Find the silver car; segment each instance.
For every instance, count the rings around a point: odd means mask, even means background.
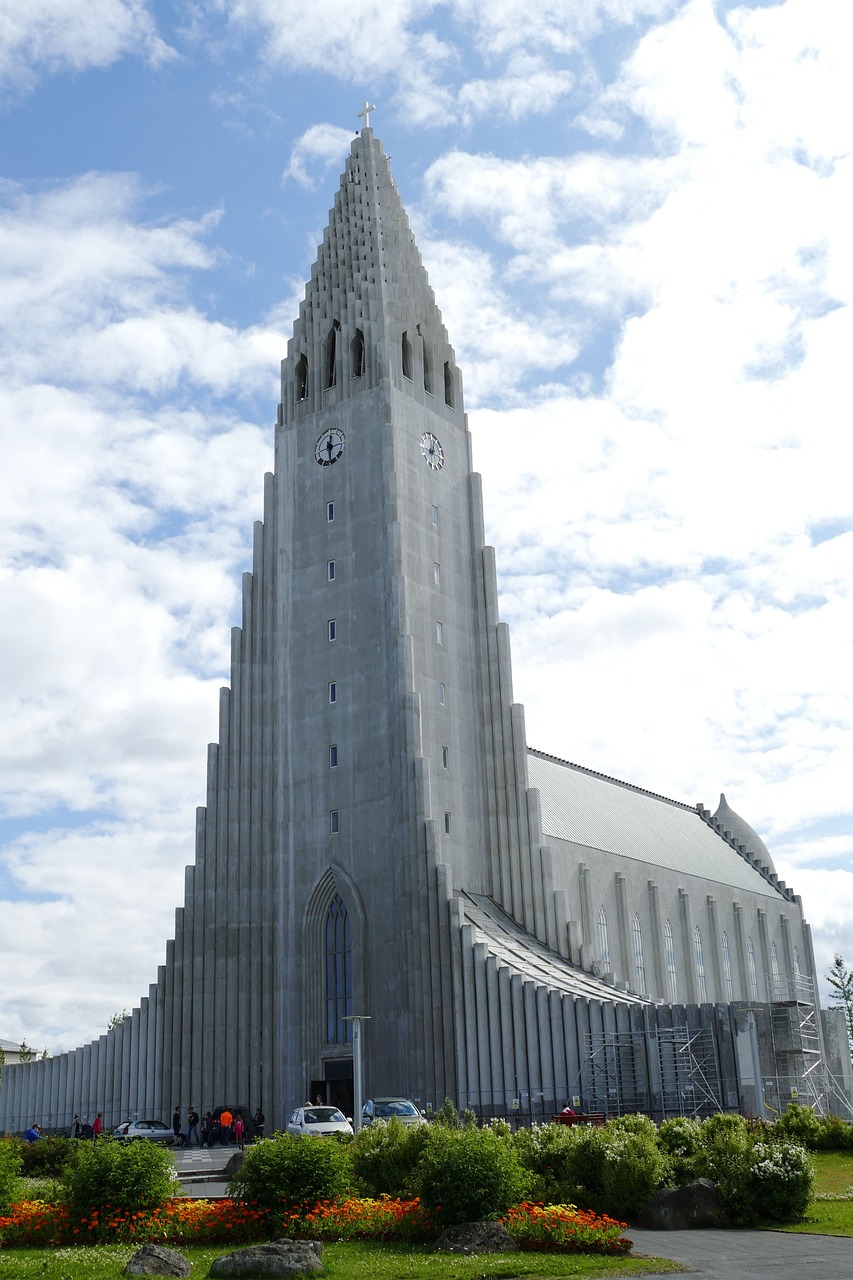
[[[395,1118],[408,1127],[414,1127],[425,1123],[423,1113],[417,1109],[413,1102],[403,1097],[379,1097],[368,1100],[364,1105],[362,1111],[362,1123],[365,1127],[376,1121],[386,1122]]]
[[[160,1142],[169,1145],[173,1145],[176,1139],[172,1128],[157,1120],[137,1120],[124,1122],[114,1129],[113,1136],[120,1139],[131,1140],[145,1139]]]
[[[352,1123],[335,1106],[302,1106],[291,1113],[286,1126],[287,1133],[296,1136],[308,1136],[353,1135]]]

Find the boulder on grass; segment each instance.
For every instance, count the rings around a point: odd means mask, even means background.
[[[694,1228],[706,1228],[719,1226],[721,1217],[715,1183],[705,1178],[701,1178],[681,1187],[660,1189],[640,1211],[637,1220],[637,1225],[643,1228],[663,1230],[678,1230]]]
[[[467,1255],[485,1253],[517,1251],[518,1246],[510,1234],[502,1224],[490,1221],[480,1221],[457,1225],[444,1230],[434,1245],[435,1250]]]
[[[143,1276],[147,1275],[160,1276],[189,1277],[192,1269],[190,1262],[180,1253],[156,1244],[147,1244],[138,1250],[125,1266],[123,1274],[133,1276]]]
[[[322,1269],[322,1243],[314,1241],[290,1240],[280,1240],[272,1243],[252,1246],[221,1256],[214,1261],[208,1274],[212,1277],[248,1277],[289,1276],[313,1273]]]
[[[239,1150],[233,1153],[224,1167],[223,1174],[226,1180],[230,1180],[239,1170],[245,1159],[245,1151]]]

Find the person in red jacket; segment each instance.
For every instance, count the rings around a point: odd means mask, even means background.
[[[98,1112],[95,1119],[92,1124],[93,1138],[96,1139],[100,1136],[103,1130],[103,1120],[102,1113]]]

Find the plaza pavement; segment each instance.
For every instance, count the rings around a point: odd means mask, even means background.
[[[707,1280],[853,1280],[853,1238],[846,1238],[767,1231],[723,1230],[656,1231],[629,1227],[625,1234],[633,1241],[635,1255],[671,1258]],[[173,1152],[176,1169],[182,1185],[181,1196],[197,1198],[223,1198],[228,1192],[223,1169],[237,1149],[234,1145],[224,1148],[179,1148]]]

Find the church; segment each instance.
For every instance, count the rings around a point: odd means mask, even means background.
[[[723,1109],[772,1116],[792,1100],[849,1115],[852,1083],[843,1020],[820,1010],[812,944],[800,900],[778,877],[763,841],[723,798],[714,814],[538,751],[527,744],[523,708],[513,700],[509,630],[499,619],[494,552],[485,542],[480,478],[473,471],[462,378],[383,149],[367,123],[355,138],[282,364],[273,474],[266,476],[263,518],[255,527],[252,569],[243,578],[242,626],[233,629],[230,686],[221,692],[218,742],[208,748],[206,805],[197,812],[196,856],[156,980],[125,1022],[85,1047],[3,1071],[0,1131],[20,1131],[36,1119],[49,1130],[102,1110],[107,1126],[137,1116],[167,1119],[172,1107],[262,1106],[270,1133],[308,1096],[352,1108],[356,1018],[365,1095],[406,1095],[427,1112],[449,1099],[481,1116],[548,1117],[568,1100],[585,1112],[705,1115]]]

